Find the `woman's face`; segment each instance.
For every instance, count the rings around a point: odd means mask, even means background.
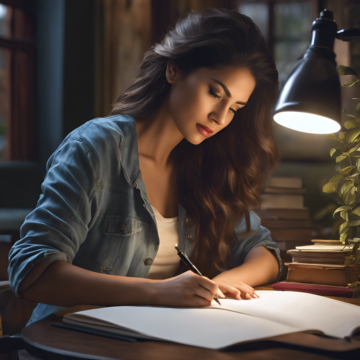
[[[166,75],[168,80],[172,85],[169,97],[168,108],[170,115],[181,134],[191,143],[195,145],[199,144],[207,138],[214,136],[228,125],[232,121],[235,112],[245,106],[256,85],[254,78],[248,69],[243,67],[225,67],[214,69],[203,67],[195,70],[186,76],[182,76],[179,70],[174,63],[169,62],[167,68]],[[207,132],[201,127],[207,127],[214,132]]]

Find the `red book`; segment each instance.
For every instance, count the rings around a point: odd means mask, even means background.
[[[341,287],[335,286],[318,285],[312,284],[294,283],[292,282],[283,281],[273,284],[272,287],[275,290],[291,291],[304,292],[318,295],[329,296],[349,297],[350,298],[354,297],[354,288]]]

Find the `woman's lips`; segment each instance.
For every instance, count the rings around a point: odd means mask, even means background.
[[[197,127],[199,132],[204,136],[206,137],[210,135],[209,134],[213,132],[214,131],[209,128],[204,126],[203,126],[199,124],[196,124]]]

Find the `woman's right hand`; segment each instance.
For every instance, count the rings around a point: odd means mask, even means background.
[[[160,306],[189,307],[197,307],[210,306],[211,302],[218,291],[218,285],[213,281],[206,277],[198,275],[189,270],[179,275],[165,280],[158,280],[154,285],[156,304]]]

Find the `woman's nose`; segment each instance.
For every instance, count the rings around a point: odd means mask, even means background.
[[[226,122],[226,117],[227,113],[226,108],[222,107],[218,107],[220,108],[215,112],[213,113],[213,117],[211,118],[216,121],[218,125],[224,125]]]

